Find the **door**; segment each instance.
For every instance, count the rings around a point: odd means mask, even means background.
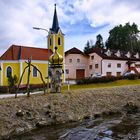
[[[85,69],[76,69],[76,79],[84,78],[85,76]]]

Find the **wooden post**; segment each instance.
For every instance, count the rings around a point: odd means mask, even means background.
[[[45,80],[44,82],[43,77],[41,71],[36,67],[32,64],[30,64],[31,66],[36,68],[40,75],[41,79],[43,83],[44,95],[45,93]]]
[[[69,77],[68,78],[68,92],[70,89]]]
[[[30,84],[29,86],[30,79],[31,67],[31,59],[32,58],[28,59],[28,71],[27,84],[27,97],[30,97]]]
[[[32,64],[31,63],[31,58],[27,60],[29,61],[27,63],[25,60],[25,62],[27,65],[24,69],[19,82],[17,90],[15,94],[15,98],[17,98],[17,93],[18,93],[21,82],[26,69],[28,68],[28,72],[27,83],[27,89],[26,90],[28,98],[30,95],[30,83],[29,85],[30,81],[30,76],[31,70],[31,66],[36,68],[40,75],[41,79],[43,83],[43,87],[44,93],[44,95],[46,91],[45,90],[45,81],[43,79],[42,73],[41,72],[37,67]]]
[[[19,82],[17,90],[15,96],[16,99],[17,97],[17,96],[21,82],[26,69],[29,67],[27,65],[24,69]]]

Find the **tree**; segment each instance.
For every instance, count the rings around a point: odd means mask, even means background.
[[[115,27],[111,30],[110,29],[109,36],[109,37],[107,41],[106,42],[106,47],[112,49],[117,49],[127,51],[135,51],[140,50],[137,48],[140,48],[139,43],[138,44],[139,38],[138,40],[139,36],[138,35],[140,31],[139,32],[138,27],[134,22],[131,26],[130,23],[126,23],[123,27],[120,23],[120,25]]]
[[[84,48],[84,53],[88,53],[91,48],[90,42],[88,40]]]
[[[12,75],[8,77],[8,80],[9,90],[11,93],[16,91],[16,85],[18,81],[18,79],[16,75],[12,76]]]
[[[99,48],[103,48],[104,47],[103,40],[102,36],[99,34],[96,36],[96,40],[95,47]]]

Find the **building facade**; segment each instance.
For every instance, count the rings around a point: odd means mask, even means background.
[[[117,50],[111,50],[107,49],[95,48],[91,49],[88,54],[85,54],[81,51],[76,48],[73,48],[65,52],[65,58],[66,66],[65,64],[66,74],[66,78],[72,79],[76,79],[84,77],[108,76],[112,75],[113,76],[121,76],[128,72],[135,73],[140,73],[140,55],[138,52],[134,53],[121,51]],[[83,71],[83,75],[82,73],[81,76],[78,76],[78,75],[80,71]]]
[[[8,50],[0,57],[0,85],[3,86],[7,86],[8,84],[8,77],[16,75],[18,79],[19,80],[23,72],[25,67],[27,67],[27,63],[28,59],[31,59],[31,63],[38,69],[41,71],[44,81],[48,81],[44,78],[48,77],[48,60],[50,55],[54,52],[54,48],[57,47],[58,49],[58,53],[64,57],[64,35],[61,30],[59,26],[59,24],[57,16],[56,5],[55,6],[53,19],[52,28],[50,28],[48,35],[48,48],[45,49],[43,48],[30,47],[18,45],[14,45],[10,46]],[[31,69],[30,82],[30,84],[41,84],[42,82],[39,73],[33,66]],[[28,70],[26,70],[21,83],[22,85],[26,85],[27,84],[27,80]],[[64,69],[64,65],[63,63],[63,67]],[[64,75],[63,78],[64,80]]]

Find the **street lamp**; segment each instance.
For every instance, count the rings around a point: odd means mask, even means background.
[[[46,29],[45,28],[33,27],[33,29],[38,30],[43,30],[47,32],[48,33],[50,32]]]
[[[49,54],[50,56],[49,46],[47,42],[48,54],[48,75],[47,80],[48,78],[47,83],[47,91],[49,94]],[[33,29],[38,30],[42,30],[47,32],[48,35],[49,33],[50,32],[46,29],[45,28],[33,27]]]

